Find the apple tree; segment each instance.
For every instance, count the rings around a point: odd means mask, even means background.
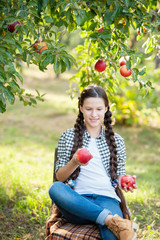
[[[20,67],[22,62],[26,62],[28,66],[31,64],[37,65],[41,71],[46,71],[49,64],[53,65],[55,73],[64,72],[72,67],[76,67],[77,73],[70,81],[78,83],[80,89],[88,84],[95,83],[105,87],[110,94],[114,93],[119,86],[119,82],[117,76],[121,67],[121,72],[124,78],[131,79],[135,84],[139,84],[140,88],[152,88],[152,81],[142,81],[141,77],[146,73],[145,66],[139,69],[139,65],[146,55],[155,55],[159,48],[159,37],[160,25],[159,4],[157,0],[117,0],[113,1],[109,0],[101,0],[97,1],[55,0],[1,0],[0,5],[0,113],[5,112],[7,102],[13,104],[16,97],[26,105],[34,105],[39,100],[43,101],[43,96],[36,90],[37,93],[33,96],[27,93],[23,87],[23,78],[21,74]],[[82,38],[84,38],[84,44],[76,47],[78,57],[75,58],[72,53],[67,51],[63,41],[63,37],[66,33],[70,33],[75,31],[80,28]],[[136,48],[130,47],[129,43],[129,39],[133,32],[137,34],[137,40],[144,38],[145,42],[144,44],[145,48],[144,54],[138,52]],[[101,61],[106,67],[104,69],[100,66],[101,72],[95,65],[97,61]],[[120,66],[122,57],[124,62],[124,67]],[[72,89],[72,95],[78,89]]]

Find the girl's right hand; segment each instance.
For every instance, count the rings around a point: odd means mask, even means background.
[[[81,161],[78,161],[77,157],[77,153],[80,148],[78,149],[77,150],[74,154],[71,160],[72,160],[79,165],[85,166],[88,165],[89,162],[85,163],[86,164],[79,162]]]

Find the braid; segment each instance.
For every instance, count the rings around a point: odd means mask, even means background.
[[[81,111],[79,111],[78,118],[77,116],[76,122],[74,126],[74,144],[71,151],[70,159],[72,158],[77,149],[82,147],[83,143],[83,135],[85,128],[84,124],[83,115]],[[71,177],[74,181],[78,176],[80,171],[80,166],[72,173]]]
[[[105,129],[105,136],[109,147],[110,155],[110,173],[112,181],[115,179],[117,179],[117,149],[116,151],[117,146],[115,141],[114,134],[111,124],[112,122],[111,117],[112,115],[110,111],[109,112],[109,108],[108,106],[108,111],[106,112],[104,120],[104,124],[106,128]]]
[[[109,109],[110,109],[108,105],[108,109],[106,113],[105,114],[104,120],[105,130],[105,134],[106,140],[108,144],[110,153],[110,173],[111,179],[113,182],[116,178],[117,180],[117,147],[115,139],[114,134],[111,123],[112,123],[111,116],[112,118],[112,115]],[[123,215],[124,218],[129,219],[130,219],[130,214],[126,205],[126,202],[123,194],[121,189],[120,188],[118,184],[115,190],[118,196],[120,197],[121,201],[120,205]]]

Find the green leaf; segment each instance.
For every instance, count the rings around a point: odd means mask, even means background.
[[[22,19],[26,20],[28,16],[28,15],[27,11],[23,10],[19,10],[16,15],[18,17],[19,15]]]
[[[9,86],[5,87],[0,83],[0,88],[3,92],[5,96],[8,100],[10,104],[13,104],[14,102],[14,96],[12,92],[11,93],[11,88]]]
[[[42,5],[43,4],[42,0],[38,0],[38,16],[41,17]],[[37,20],[39,20],[38,18]]]
[[[111,38],[111,30],[109,29],[104,29],[102,33],[99,33],[99,38],[102,38],[106,40],[110,40]]]
[[[14,59],[13,56],[5,49],[0,48],[0,60],[4,63],[8,63],[8,60],[14,61],[12,60]]]
[[[22,54],[22,50],[21,46],[17,41],[15,44],[18,49],[20,54]]]
[[[28,68],[30,63],[31,57],[31,56],[32,55],[28,54],[27,63]]]
[[[145,67],[137,74],[141,76],[145,74],[146,72],[146,67]]]
[[[61,58],[65,61],[66,67],[67,65],[68,70],[70,70],[71,64],[68,58],[64,56],[61,56]]]
[[[43,4],[45,8],[46,7],[48,3],[48,0],[43,0]]]
[[[0,93],[0,103],[1,101],[2,105],[5,105],[6,104],[6,100],[4,96],[4,94]]]
[[[6,104],[2,104],[4,103],[1,101],[0,102],[0,113],[4,113],[6,110]]]
[[[136,82],[138,80],[137,75],[134,70],[133,72],[132,70],[132,74],[133,82]]]
[[[54,65],[54,70],[56,74],[60,71],[60,61],[57,59],[56,58],[56,63]]]
[[[14,40],[11,38],[9,38],[9,36],[5,38],[4,39],[3,41],[8,43],[12,45],[15,45],[16,44]]]
[[[36,104],[37,104],[36,100],[34,98],[30,98],[31,103]]]
[[[51,64],[51,62],[53,58],[53,56],[51,55],[47,55],[43,60],[41,64],[42,64],[42,66],[46,67],[50,62]]]
[[[23,51],[22,56],[23,61],[26,62],[27,56],[27,55],[26,51]]]
[[[77,65],[77,64],[76,60],[73,56],[69,54],[68,54],[65,50],[63,55],[61,55],[61,57],[64,56],[68,58],[70,60],[75,64],[76,67]]]
[[[146,86],[145,82],[143,80],[139,80],[139,85],[140,89]]]
[[[66,12],[66,20],[69,21],[70,21],[71,17],[71,8],[69,8]]]
[[[111,22],[113,22],[112,13],[109,9],[107,9],[104,16],[104,19],[108,27],[109,26],[113,23]]]
[[[13,91],[16,92],[21,93],[21,90],[19,85],[13,80],[9,83]]]
[[[11,91],[11,89],[8,85],[6,88],[6,91],[4,93],[8,100],[10,104],[13,104],[15,99],[14,95]]]
[[[2,76],[1,74],[0,76],[0,82],[4,82],[5,80]]]
[[[11,62],[9,62],[8,65],[10,68],[9,72],[12,74],[14,74],[16,71],[13,63]]]
[[[125,0],[125,3],[127,7],[128,9],[131,3],[130,2],[130,1],[131,0]]]
[[[132,62],[128,61],[126,63],[127,68],[130,69],[131,67],[131,63]]]
[[[78,10],[80,11],[75,10],[75,15],[76,21],[79,26],[83,25],[84,23],[87,19],[86,11],[84,10]]]
[[[86,15],[87,21],[88,21],[94,18],[96,14],[94,11],[90,10],[90,11],[86,13]]]
[[[52,17],[48,16],[47,16],[43,18],[46,22],[50,23],[54,22],[53,21]]]
[[[153,85],[152,87],[152,82],[151,81],[147,81],[146,84],[147,85],[152,89],[154,89]]]
[[[77,27],[76,22],[72,21],[70,21],[68,25],[68,29],[69,33],[76,29]]]
[[[66,66],[65,62],[61,59],[60,61],[61,67],[61,73],[64,73],[66,70]]]
[[[29,32],[28,26],[24,25],[23,24],[23,29],[26,35],[28,36]]]
[[[18,77],[21,82],[22,84],[23,82],[23,77],[17,72],[13,73]]]
[[[56,56],[54,55],[53,54],[50,62],[52,64],[56,63],[55,62]]]
[[[110,26],[117,17],[121,14],[122,14],[121,9],[122,11],[122,7],[118,4],[117,3],[114,9],[114,11],[109,11],[111,10],[107,9],[104,16],[105,23],[106,21],[107,26]]]
[[[95,32],[95,33],[90,34],[89,37],[91,40],[97,40],[99,35]]]
[[[97,25],[97,22],[93,22],[89,27],[88,30],[90,30],[94,31]]]

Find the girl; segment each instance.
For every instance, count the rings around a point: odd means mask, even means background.
[[[53,183],[49,190],[49,194],[51,198],[65,218],[70,222],[76,224],[87,224],[93,222],[97,224],[100,231],[101,239],[112,240],[122,239],[125,240],[132,240],[136,239],[136,234],[134,230],[136,228],[136,224],[130,221],[130,214],[126,204],[125,199],[119,185],[120,177],[125,174],[125,165],[126,159],[124,142],[122,137],[113,132],[111,124],[111,115],[108,99],[105,91],[99,86],[92,85],[83,89],[78,103],[79,113],[74,128],[69,129],[62,134],[59,140],[58,147],[58,160],[56,166],[56,174],[57,182]],[[77,150],[83,147],[89,150],[93,157],[87,164],[81,164],[77,159]],[[133,192],[135,185],[129,190]]]

